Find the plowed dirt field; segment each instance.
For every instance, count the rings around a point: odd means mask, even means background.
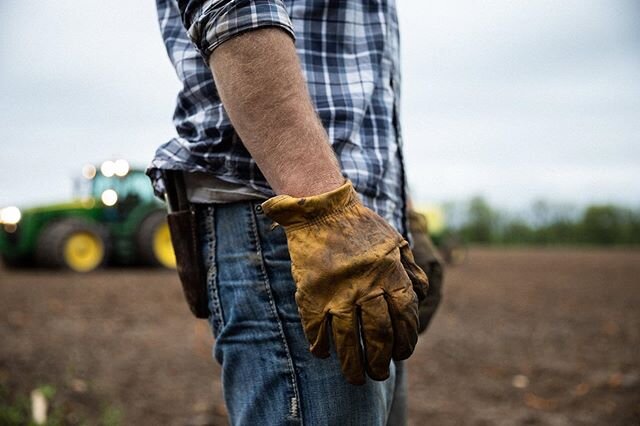
[[[477,249],[472,249],[466,264],[447,270],[444,303],[410,361],[410,417],[412,425],[640,425],[640,250],[558,249]],[[105,270],[87,275],[48,271],[11,271],[0,269],[0,384],[8,393],[8,401],[16,401],[44,383],[56,389],[52,409],[68,424],[99,424],[119,419],[123,425],[226,425],[218,368],[211,356],[212,339],[207,323],[193,319],[185,306],[176,276],[171,272],[147,269]]]

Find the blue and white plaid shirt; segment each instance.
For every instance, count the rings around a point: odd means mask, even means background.
[[[269,197],[274,193],[234,130],[221,102],[210,71],[205,60],[217,46],[239,33],[261,27],[277,26],[294,38],[312,100],[339,160],[344,175],[351,180],[364,203],[404,233],[405,184],[398,115],[400,88],[398,24],[394,0],[352,0],[346,1],[310,0],[157,0],[160,27],[167,51],[183,87],[178,96],[174,119],[178,136],[160,146],[148,170],[158,194],[163,194],[163,184],[158,169],[169,169],[209,173],[224,181],[249,187]]]

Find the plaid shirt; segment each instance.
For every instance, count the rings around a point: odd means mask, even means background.
[[[236,133],[224,109],[205,60],[217,46],[241,32],[267,26],[279,27],[294,38],[312,100],[339,160],[344,175],[352,181],[363,202],[404,233],[405,181],[398,121],[399,91],[399,34],[394,0],[352,0],[346,1],[306,0],[157,0],[160,27],[168,54],[183,85],[177,99],[174,120],[178,135],[159,147],[148,171],[158,195],[164,193],[159,169],[174,169],[209,173],[225,181],[249,187],[269,197],[274,193]]]

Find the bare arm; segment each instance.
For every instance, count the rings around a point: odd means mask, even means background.
[[[277,28],[262,28],[242,34],[223,43],[210,55],[209,62],[223,104],[236,130],[267,180],[277,194],[285,194],[297,197],[309,196],[331,191],[344,183],[338,163],[328,141],[328,136],[316,114],[305,83],[293,41],[289,35]]]

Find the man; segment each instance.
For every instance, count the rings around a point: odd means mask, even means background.
[[[169,215],[183,285],[200,262],[206,272],[206,310],[216,338],[215,357],[221,364],[225,399],[232,424],[404,424],[404,377],[400,361],[411,355],[418,337],[418,301],[427,291],[426,275],[414,262],[406,240],[404,175],[398,121],[399,89],[397,20],[394,1],[262,0],[157,0],[160,24],[167,51],[184,86],[178,98],[174,121],[179,135],[159,148],[149,170],[158,194],[167,191],[171,207],[180,210]],[[203,314],[196,290],[184,288],[196,314]],[[195,217],[192,228],[184,218]],[[196,243],[185,244],[192,236]]]

